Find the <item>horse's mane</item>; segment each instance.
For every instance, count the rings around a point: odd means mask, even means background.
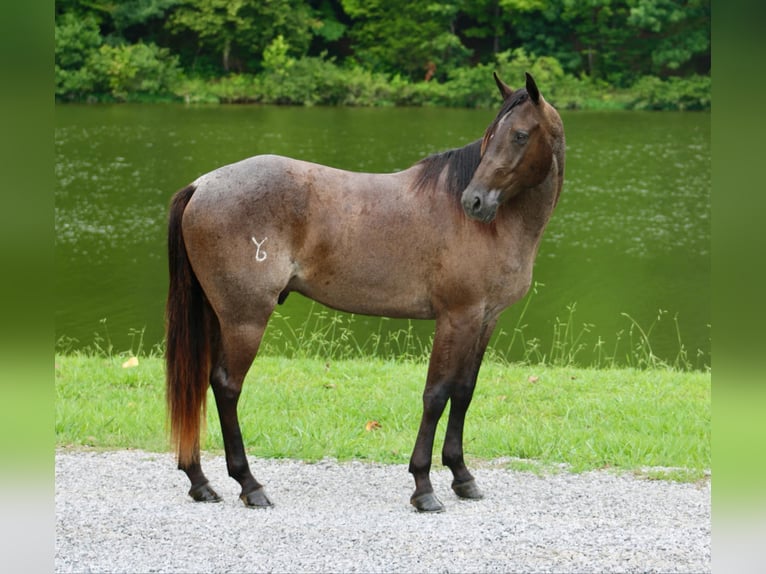
[[[462,147],[434,154],[425,158],[416,164],[420,168],[413,187],[418,190],[434,190],[439,186],[441,174],[447,169],[446,178],[442,189],[451,196],[459,203],[461,195],[470,182],[480,163],[486,143],[494,132],[501,118],[514,108],[527,100],[528,96],[526,89],[522,88],[513,93],[511,97],[505,100],[499,112],[487,129],[483,138]]]
[[[414,185],[415,189],[424,190],[428,189],[432,190],[437,188],[441,174],[446,168],[448,172],[444,184],[444,191],[459,200],[460,196],[471,180],[481,160],[481,140],[477,140],[465,146],[429,156],[420,161],[417,165],[421,167]]]

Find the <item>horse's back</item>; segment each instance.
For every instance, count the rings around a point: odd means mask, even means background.
[[[194,201],[201,206],[203,201],[210,207],[216,204],[227,205],[232,202],[241,203],[244,198],[257,199],[262,199],[276,187],[283,187],[295,170],[295,166],[304,163],[286,157],[275,155],[258,155],[231,164],[225,165],[198,177],[192,184],[196,189]]]
[[[312,200],[318,210],[322,208],[335,209],[336,205],[344,205],[346,210],[359,206],[360,211],[385,196],[402,190],[396,181],[398,174],[371,174],[348,171],[310,162],[277,155],[258,155],[216,169],[199,177],[193,183],[197,190],[193,199],[196,208],[208,210],[222,217],[244,216],[252,220],[258,211],[276,214],[281,206],[294,213],[301,213]]]

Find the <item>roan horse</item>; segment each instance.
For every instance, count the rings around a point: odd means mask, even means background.
[[[566,143],[559,113],[542,97],[532,77],[527,74],[525,87],[514,91],[494,75],[504,103],[482,138],[466,146],[426,158],[404,171],[390,174],[355,173],[272,155],[256,156],[209,172],[175,194],[170,207],[168,238],[170,281],[166,312],[167,398],[172,439],[180,467],[191,481],[190,497],[198,501],[220,501],[200,466],[200,429],[208,384],[212,387],[221,425],[228,472],[241,486],[241,499],[248,507],[272,506],[262,487],[250,473],[238,420],[237,405],[245,375],[254,360],[271,312],[293,291],[331,307],[352,313],[416,319],[435,319],[435,334],[423,398],[423,414],[409,466],[416,484],[411,503],[421,512],[443,512],[444,506],[435,495],[429,477],[436,426],[449,400],[451,406],[441,460],[453,472],[452,488],[459,498],[476,499],[483,497],[463,459],[463,426],[485,349],[501,311],[524,296],[530,286],[534,261],[543,232],[562,191]]]

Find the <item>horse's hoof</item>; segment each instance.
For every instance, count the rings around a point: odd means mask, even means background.
[[[188,493],[196,502],[219,502],[223,500],[212,488],[208,481],[200,485],[193,486]]]
[[[463,482],[452,481],[452,489],[460,498],[476,500],[482,499],[484,495],[478,487],[474,479]]]
[[[432,492],[428,492],[416,496],[412,495],[410,502],[419,512],[432,513],[440,513],[445,511],[445,507]]]
[[[273,507],[272,503],[266,495],[263,486],[246,494],[241,494],[240,498],[247,507],[264,508]]]

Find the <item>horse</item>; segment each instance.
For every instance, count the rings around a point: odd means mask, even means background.
[[[562,190],[565,162],[564,126],[555,108],[546,101],[529,73],[524,87],[514,90],[493,74],[503,104],[481,139],[460,148],[432,155],[402,171],[388,174],[358,173],[274,155],[260,155],[215,169],[178,191],[171,199],[168,222],[169,287],[166,309],[166,394],[171,439],[179,467],[191,482],[189,494],[194,501],[215,502],[221,500],[203,472],[200,461],[200,426],[204,418],[207,388],[211,386],[220,421],[228,473],[241,487],[240,498],[248,508],[272,506],[263,486],[253,477],[246,456],[236,409],[245,377],[255,358],[271,313],[293,291],[331,308],[352,313],[396,318],[435,319],[435,331],[422,400],[422,416],[408,467],[416,486],[409,502],[420,512],[442,512],[446,508],[434,492],[430,478],[434,439],[438,421],[450,402],[441,462],[453,472],[452,491],[462,499],[479,499],[484,496],[464,461],[463,428],[484,353],[500,313],[527,293],[540,240]]]

